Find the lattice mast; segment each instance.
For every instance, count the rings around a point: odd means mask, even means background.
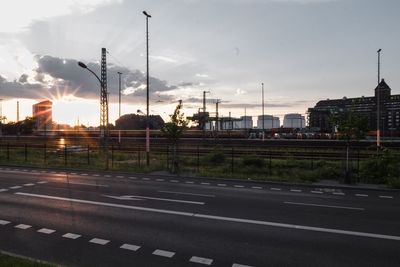
[[[101,59],[101,85],[100,106],[100,126],[101,130],[104,135],[105,139],[108,135],[108,126],[109,122],[108,111],[108,102],[107,81],[107,72],[106,51],[107,53],[106,48],[102,48]]]

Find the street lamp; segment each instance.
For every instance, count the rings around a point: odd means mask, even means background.
[[[103,140],[105,152],[106,152],[106,170],[108,170],[109,165],[108,146],[108,139],[107,141],[108,135],[108,126],[109,128],[108,121],[108,107],[107,109],[107,124],[105,125],[106,129],[101,129],[101,135],[103,136],[104,140]],[[96,73],[90,69],[87,65],[82,62],[79,61],[78,64],[80,67],[86,69],[90,72],[96,77],[100,84],[101,88],[103,88],[103,83]],[[105,131],[106,133],[103,132]]]
[[[122,72],[117,72],[117,73],[119,77],[119,120],[121,116],[121,78]],[[119,129],[118,134],[119,132],[118,139],[119,145],[121,142],[121,129]]]
[[[148,167],[150,163],[149,153],[150,155],[150,143],[149,124],[149,44],[148,23],[148,19],[151,18],[151,14],[150,16],[146,11],[143,11],[143,13],[146,17],[146,163]]]

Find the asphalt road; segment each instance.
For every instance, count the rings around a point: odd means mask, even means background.
[[[71,172],[37,169],[2,167],[0,171],[0,250],[69,266],[288,266],[400,266],[400,192],[394,191],[340,189],[204,179],[92,172]]]

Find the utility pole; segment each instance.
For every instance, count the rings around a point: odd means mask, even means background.
[[[0,136],[2,136],[2,131],[3,117],[3,113],[2,109],[3,101],[5,99],[0,99]]]
[[[209,91],[203,91],[203,106],[202,111],[203,109],[203,115],[201,117],[203,130],[205,131],[206,123],[206,94],[211,92]]]
[[[149,122],[149,42],[148,23],[148,19],[151,18],[151,14],[150,16],[146,11],[143,11],[143,13],[146,17],[146,165],[149,166],[150,164],[150,141]]]
[[[218,111],[219,103],[221,103],[221,101],[222,100],[218,99],[216,101],[216,124],[215,128],[217,132],[219,128],[218,125],[219,119],[219,115]]]
[[[378,79],[377,84],[378,82],[377,91],[377,129],[376,144],[378,148],[381,146],[380,133],[380,95],[380,90],[379,86],[380,80],[380,55],[382,50],[380,49],[377,51],[378,55]]]
[[[20,118],[19,113],[19,101],[17,101],[17,121],[18,123],[20,119],[18,118]]]
[[[264,141],[264,135],[265,127],[264,122],[265,124],[264,120],[265,122],[264,113],[264,83],[262,83],[262,138]]]

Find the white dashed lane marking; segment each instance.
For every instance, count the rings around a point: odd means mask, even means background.
[[[158,249],[156,250],[151,254],[164,257],[171,258],[175,255],[175,252],[172,252]]]
[[[294,192],[302,192],[302,190],[298,189],[292,189],[289,191]]]
[[[142,180],[146,181],[150,181],[150,178],[142,178]]]
[[[81,235],[72,233],[66,233],[68,234],[64,234],[62,237],[70,239],[76,239],[80,237],[81,237]]]
[[[37,182],[37,184],[45,184],[49,182],[47,181],[41,181]]]
[[[40,229],[36,232],[47,234],[51,234],[55,232],[56,230],[44,228]]]
[[[281,188],[270,188],[270,190],[277,191],[281,191]]]
[[[225,184],[217,184],[217,186],[224,187],[228,186]]]
[[[342,195],[342,196],[346,194],[342,192],[334,192],[331,194],[336,195]]]
[[[88,242],[101,245],[105,245],[111,241],[109,240],[107,240],[98,238],[94,238],[92,239]]]
[[[4,192],[8,191],[8,189],[0,189],[0,192]]]
[[[210,185],[210,183],[202,182],[201,185]]]
[[[235,263],[231,266],[234,267],[251,267],[253,266],[239,264]]]
[[[366,194],[355,194],[355,196],[360,197],[368,197],[368,195]]]
[[[157,179],[155,180],[159,182],[166,181],[164,179]]]
[[[256,186],[252,186],[253,189],[257,189],[260,190],[264,188],[257,186]]]
[[[174,183],[178,183],[180,181],[176,180],[170,180],[170,182]]]
[[[212,259],[205,258],[194,256],[188,261],[195,263],[197,263],[205,265],[211,265],[213,261]]]
[[[18,229],[23,229],[23,230],[33,227],[30,225],[23,224],[19,224],[14,227]]]
[[[242,185],[234,185],[235,188],[244,188],[244,186]]]
[[[119,247],[122,249],[130,250],[132,251],[136,251],[140,249],[141,247],[136,245],[128,244],[123,244],[123,245]]]
[[[124,176],[118,175],[120,176],[115,176],[118,178],[126,178]]]
[[[192,181],[187,181],[184,183],[189,184],[194,184],[194,182]]]
[[[378,197],[388,199],[393,199],[394,197],[393,196],[381,195]]]
[[[10,223],[11,223],[11,222],[4,220],[0,220],[0,225],[6,225]]]
[[[29,183],[22,185],[28,187],[30,186],[34,186],[34,184],[32,183]]]
[[[21,186],[13,186],[8,188],[12,189],[19,189],[23,187]]]
[[[323,194],[323,192],[322,191],[318,191],[315,190],[311,191],[311,193],[318,194]]]

